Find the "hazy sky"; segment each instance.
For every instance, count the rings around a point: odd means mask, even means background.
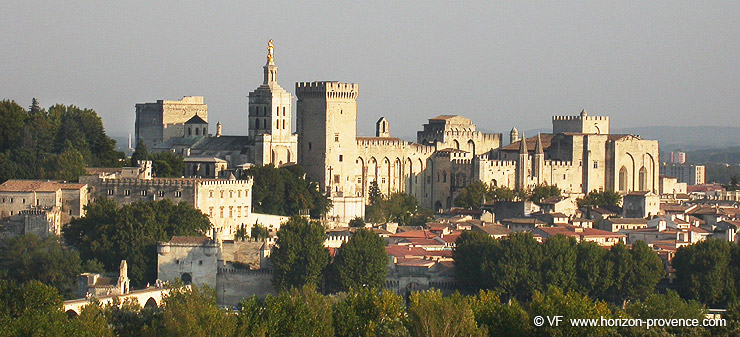
[[[441,114],[458,114],[472,119],[481,129],[503,131],[515,126],[521,130],[549,127],[551,115],[575,115],[584,107],[591,115],[610,115],[613,127],[660,125],[740,125],[740,1],[589,1],[554,4],[550,1],[356,2],[136,1],[3,1],[0,5],[0,99],[13,99],[26,108],[35,96],[45,108],[57,102],[95,109],[102,118],[109,135],[124,135],[134,131],[135,103],[178,98],[187,95],[203,95],[208,105],[212,133],[216,122],[221,120],[226,134],[247,134],[247,94],[261,84],[267,41],[273,38],[280,85],[294,94],[296,81],[334,80],[359,83],[358,134],[372,135],[375,121],[381,116],[389,118],[392,134],[410,138],[427,119]]]

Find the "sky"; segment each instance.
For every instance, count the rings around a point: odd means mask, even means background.
[[[44,108],[60,102],[94,109],[102,118],[108,135],[119,136],[134,132],[135,104],[192,95],[206,97],[212,133],[218,120],[223,124],[224,134],[243,135],[247,133],[247,94],[261,84],[268,39],[274,39],[279,85],[294,94],[296,82],[334,80],[359,84],[358,111],[358,135],[373,135],[375,121],[383,115],[389,120],[392,135],[411,140],[429,118],[446,113],[469,117],[482,130],[506,132],[514,125],[520,130],[550,128],[552,115],[576,115],[584,108],[592,115],[609,115],[613,128],[661,125],[683,126],[696,125],[740,126],[740,1],[469,1],[447,2],[425,1],[312,2],[274,1],[47,1],[3,1],[0,5],[0,99],[12,99],[26,108],[35,96]]]

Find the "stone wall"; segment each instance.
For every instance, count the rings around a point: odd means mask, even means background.
[[[241,300],[253,295],[263,298],[270,294],[275,296],[277,293],[272,284],[272,271],[268,269],[263,269],[253,270],[230,267],[226,266],[218,268],[217,284],[215,288],[219,305],[233,306],[237,305]]]

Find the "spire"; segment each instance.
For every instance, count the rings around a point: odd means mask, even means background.
[[[538,133],[536,141],[535,150],[535,154],[544,154],[542,146],[540,134]]]
[[[524,132],[522,132],[522,135],[520,145],[520,154],[527,154],[528,152],[526,142],[526,137],[524,134]]]
[[[519,140],[519,134],[517,129],[515,128],[517,127],[513,127],[510,132],[510,144],[512,144]]]
[[[588,115],[588,113],[584,110],[586,109],[582,109],[581,114],[580,112],[580,117],[587,117]]]
[[[268,51],[267,58],[267,62],[264,68],[264,79],[263,84],[277,83],[277,67],[274,61],[274,48],[273,41],[269,40],[267,49]]]

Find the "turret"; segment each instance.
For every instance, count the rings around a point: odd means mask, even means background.
[[[216,131],[216,137],[221,137],[222,135],[222,124],[219,122],[217,122]]]
[[[517,127],[513,127],[510,132],[510,144],[512,144],[518,141],[519,140],[519,136],[518,131],[516,128]]]
[[[529,167],[528,162],[529,156],[524,133],[522,133],[522,137],[520,141],[519,154],[519,158],[517,162],[516,182],[516,186],[519,190],[527,187],[527,183]]]
[[[534,159],[532,165],[533,170],[532,173],[534,177],[538,178],[537,183],[543,183],[542,179],[543,175],[544,159],[544,154],[543,147],[540,134],[538,133],[536,141]]]
[[[389,123],[385,117],[381,117],[376,123],[376,137],[390,137]]]

